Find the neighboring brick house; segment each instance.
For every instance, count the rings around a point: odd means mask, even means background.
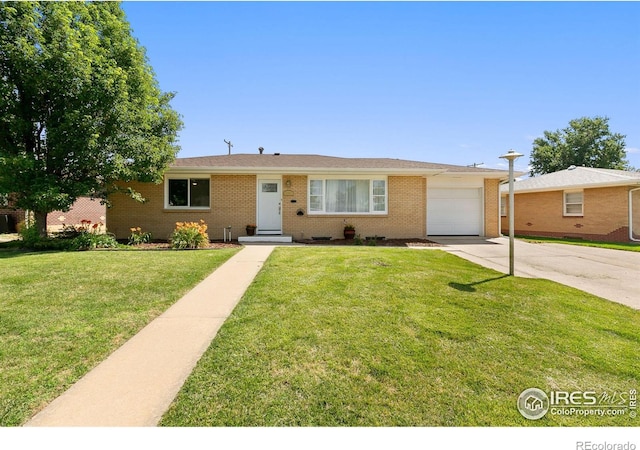
[[[417,238],[429,235],[476,235],[492,237],[499,235],[499,183],[509,175],[505,171],[382,158],[344,158],[314,155],[239,154],[177,159],[166,173],[162,184],[140,183],[126,184],[145,196],[146,201],[143,205],[122,194],[115,194],[110,199],[112,207],[107,210],[108,229],[119,238],[127,238],[131,227],[140,227],[152,233],[154,239],[167,239],[178,222],[203,220],[208,224],[210,239],[223,239],[223,229],[230,226],[234,237],[244,236],[246,224],[257,224],[257,238],[278,236],[300,240],[316,237],[342,238],[345,221],[353,224],[361,237],[382,236],[389,238]]]
[[[101,223],[105,224],[106,218],[106,206],[100,204],[100,200],[93,200],[87,197],[80,197],[74,203],[68,212],[54,211],[47,215],[47,227],[49,231],[57,231],[64,225],[75,225],[80,224],[82,220],[89,220],[93,223]],[[12,232],[16,231],[16,225],[25,220],[26,214],[24,210],[10,208],[8,204],[0,204],[0,220],[6,215],[12,218],[7,222],[6,231],[4,227],[0,227],[0,232]]]
[[[70,210],[66,212],[60,211],[53,211],[47,215],[47,223],[49,231],[54,231],[60,228],[64,225],[75,225],[79,224],[84,220],[88,220],[94,223],[100,223],[105,224],[106,218],[106,206],[100,203],[100,199],[92,199],[88,197],[80,197],[75,201]]]
[[[626,171],[572,166],[568,169],[523,180],[514,182],[514,234],[519,235],[581,238],[591,240],[615,242],[627,242],[640,239],[640,172],[632,172]],[[508,186],[501,186],[501,195],[502,233],[508,233],[507,200]]]
[[[16,231],[16,225],[25,219],[25,212],[21,210],[12,209],[8,196],[0,194],[0,233],[12,233]]]

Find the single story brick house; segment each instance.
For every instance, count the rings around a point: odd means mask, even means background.
[[[5,200],[7,197],[0,194],[0,234],[7,233],[12,233],[16,232],[16,225],[25,219],[25,211],[21,210],[17,210],[10,207],[8,200]]]
[[[640,172],[572,166],[565,170],[521,180],[514,183],[514,234],[520,235],[579,238],[591,240],[615,242],[627,242],[640,240]],[[502,233],[508,233],[508,185],[503,185],[501,190]]]
[[[83,220],[87,220],[93,223],[100,223],[105,224],[106,220],[106,206],[101,203],[99,199],[92,199],[88,197],[79,197],[72,206],[69,211],[65,212],[61,211],[53,211],[47,215],[47,223],[49,231],[56,231],[62,228],[63,225],[75,225],[80,224]]]
[[[222,240],[225,227],[231,227],[234,239],[245,235],[246,225],[256,224],[256,236],[285,236],[299,241],[319,237],[343,238],[344,223],[352,223],[361,237],[382,236],[389,238],[418,238],[430,235],[472,235],[493,237],[499,235],[499,183],[509,175],[505,171],[384,158],[345,158],[315,155],[263,153],[179,158],[166,170],[163,184],[135,183],[127,184],[148,200],[143,205],[122,194],[113,195],[107,213],[108,229],[120,239],[126,238],[134,226],[152,233],[154,239],[168,239],[177,222],[204,220],[209,227],[209,235],[212,240]]]
[[[59,211],[50,212],[47,216],[47,228],[49,232],[59,231],[65,225],[76,225],[80,224],[82,220],[89,220],[93,223],[101,223],[105,224],[106,216],[106,206],[100,203],[100,200],[87,197],[79,197],[67,212]],[[12,232],[16,232],[16,226],[21,222],[25,221],[27,212],[24,210],[11,208],[7,199],[4,203],[0,197],[0,233]]]

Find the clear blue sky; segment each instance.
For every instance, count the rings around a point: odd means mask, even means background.
[[[181,157],[228,153],[224,139],[233,141],[235,153],[253,153],[262,145],[267,153],[309,153],[353,157],[388,157],[464,165],[484,162],[486,167],[505,167],[498,156],[513,148],[526,156],[516,161],[516,169],[526,170],[533,140],[545,131],[565,128],[571,119],[587,116],[608,116],[611,131],[625,134],[629,162],[640,169],[640,2],[583,2],[444,2],[124,2],[122,6],[140,44],[145,47],[162,90],[178,92],[172,106],[183,115],[185,126],[180,135]]]

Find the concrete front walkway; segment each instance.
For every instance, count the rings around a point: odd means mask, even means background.
[[[248,246],[235,255],[160,316],[143,329],[28,422],[27,426],[155,426],[168,408],[194,367],[240,299],[275,246]]]
[[[640,310],[640,252],[635,252],[562,244],[535,244],[516,239],[514,248],[516,276],[549,279]],[[473,262],[504,273],[508,273],[509,261],[509,253],[508,238],[504,237],[492,239],[472,238],[429,238],[447,246],[443,249]]]

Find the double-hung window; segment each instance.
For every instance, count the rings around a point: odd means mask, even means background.
[[[387,178],[352,178],[348,179],[315,177],[309,179],[309,197],[308,202],[310,214],[387,214]]]
[[[564,192],[563,216],[583,216],[583,191],[567,191],[569,192]]]
[[[165,207],[170,208],[210,208],[210,178],[182,177],[172,177],[165,180]]]
[[[507,215],[507,211],[508,197],[504,196],[501,196],[500,199],[500,214],[502,217],[506,217]]]

